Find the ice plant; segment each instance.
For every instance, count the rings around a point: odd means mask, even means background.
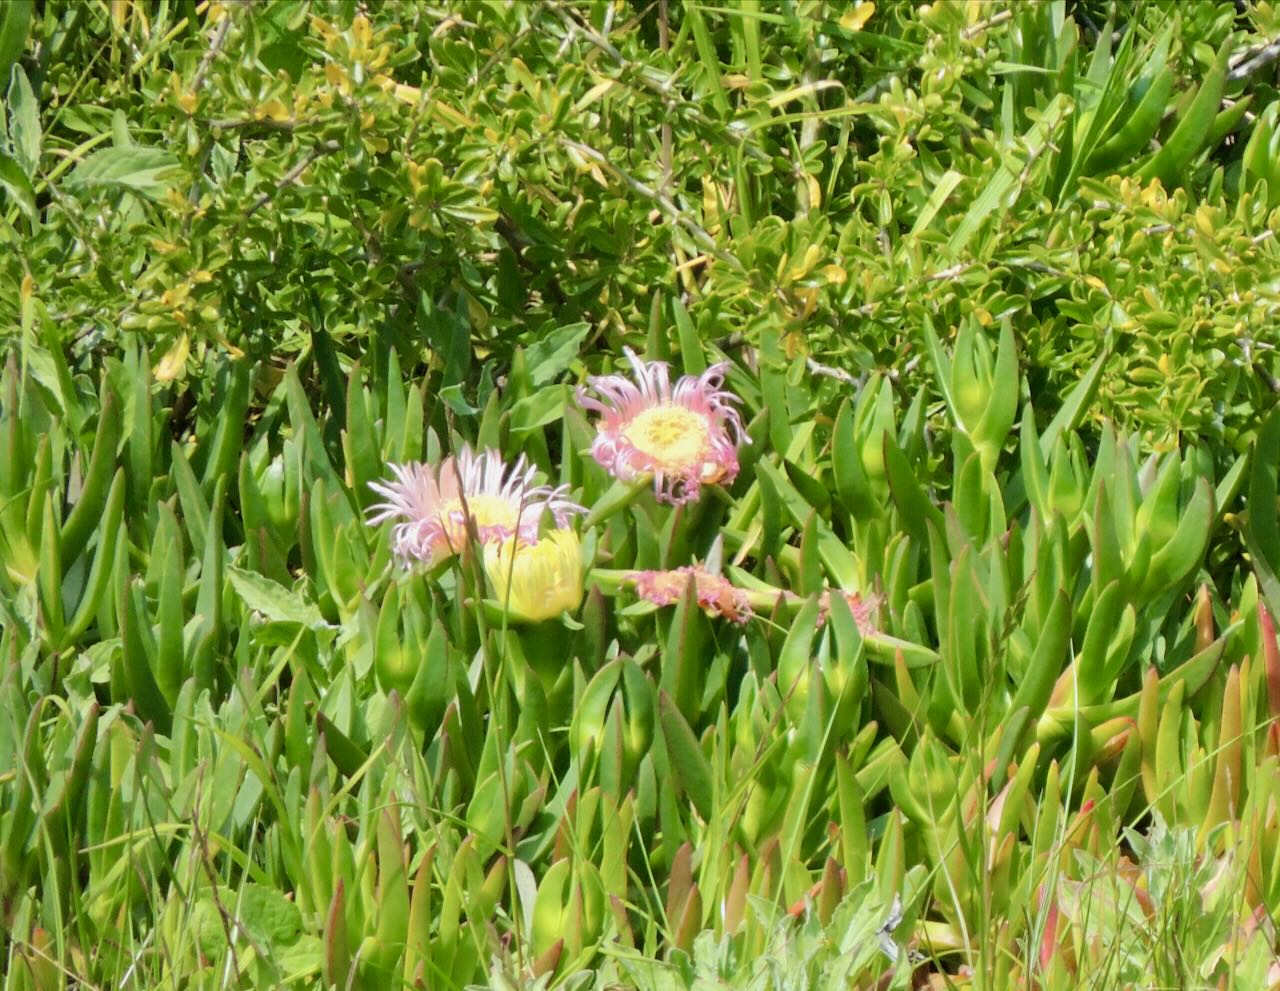
[[[583,571],[579,538],[571,529],[555,529],[532,545],[514,537],[501,543],[486,545],[484,555],[485,569],[494,590],[496,600],[506,608],[510,617],[518,621],[537,622],[559,616],[562,612],[576,610],[583,598]]]
[[[864,636],[877,633],[876,615],[883,601],[883,597],[877,594],[863,596],[858,593],[835,590],[834,594],[842,596],[849,607],[859,632]],[[817,626],[824,626],[830,610],[830,600],[833,590],[829,589],[823,592],[820,599],[820,606]]]
[[[389,520],[396,521],[393,531],[394,552],[406,564],[421,562],[433,567],[468,546],[470,526],[481,544],[499,543],[515,537],[529,544],[536,543],[543,515],[550,514],[557,526],[565,526],[572,514],[584,511],[567,497],[567,486],[534,485],[535,467],[527,465],[523,456],[509,469],[496,450],[489,449],[477,454],[465,445],[456,457],[446,457],[437,467],[417,462],[389,465],[395,480],[372,482],[369,486],[385,500],[370,507],[368,521],[373,527]]]
[[[682,376],[673,388],[666,362],[641,360],[629,349],[623,349],[636,380],[620,375],[591,376],[577,394],[579,404],[585,409],[601,414],[591,452],[596,461],[617,478],[627,482],[651,476],[658,499],[673,504],[695,501],[703,484],[732,483],[739,470],[737,447],[745,438],[741,417],[733,404],[741,400],[722,387],[728,362],[715,364],[698,376]]]
[[[692,578],[698,605],[710,615],[718,615],[738,623],[745,623],[752,613],[747,593],[723,577],[708,571],[699,564],[666,571],[636,571],[629,578],[635,585],[637,594],[642,598],[658,605],[670,605],[679,602]]]

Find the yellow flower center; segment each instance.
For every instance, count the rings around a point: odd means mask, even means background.
[[[622,432],[634,448],[653,459],[656,465],[666,471],[686,472],[695,468],[701,471],[708,460],[709,448],[709,426],[705,417],[679,405],[663,404],[646,409],[637,415]]]
[[[478,530],[490,527],[502,527],[514,534],[519,521],[518,507],[509,500],[501,497],[477,494],[467,498],[465,504]],[[468,539],[463,500],[455,499],[446,504],[440,515],[451,546],[460,551]]]

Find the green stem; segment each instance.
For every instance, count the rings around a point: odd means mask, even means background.
[[[600,523],[614,514],[629,506],[642,494],[649,489],[652,483],[650,478],[646,477],[629,483],[618,480],[604,493],[591,509],[582,523],[582,530],[584,531]]]

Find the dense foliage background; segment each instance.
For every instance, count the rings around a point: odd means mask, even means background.
[[[1280,987],[1273,919],[1280,908],[1280,525],[1277,520],[1280,269],[1280,9],[1270,2],[615,2],[10,2],[0,7],[0,324],[7,360],[0,384],[0,959],[6,988],[339,986],[810,987]],[[466,567],[410,574],[393,565],[387,531],[363,523],[389,461],[437,460],[465,443],[526,457],[589,508],[587,598],[576,618],[509,625]],[[751,435],[736,483],[684,508],[622,498],[588,452],[593,430],[571,387],[618,366],[623,345],[692,374],[725,359]],[[765,604],[747,624],[639,602],[621,574],[707,561]],[[831,588],[882,602],[868,634]]]

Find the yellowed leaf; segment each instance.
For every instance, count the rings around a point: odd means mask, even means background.
[[[172,382],[183,370],[190,350],[189,336],[184,332],[155,366],[153,373],[155,380],[162,383]]]
[[[278,122],[286,121],[291,117],[288,109],[281,100],[274,98],[259,105],[255,112],[256,118],[260,120],[269,119]]]
[[[720,224],[720,192],[714,181],[705,176],[701,179],[703,195],[703,221],[704,225],[710,233],[716,233]]]
[[[808,189],[809,205],[810,209],[816,209],[821,206],[822,198],[821,187],[816,178],[812,175],[806,173],[805,177]]]
[[[615,81],[609,78],[597,83],[574,104],[574,111],[580,112],[595,102],[617,85]]]
[[[363,51],[369,46],[372,36],[372,29],[369,20],[362,13],[352,19],[351,31],[358,50]]]
[[[444,124],[469,128],[479,127],[476,122],[443,101],[433,100],[430,105],[433,115]]]
[[[840,18],[840,27],[850,31],[860,31],[874,13],[876,5],[870,0],[862,0]]]
[[[324,72],[327,82],[345,92],[349,84],[347,74],[344,68],[335,62],[330,62],[325,65]]]
[[[420,88],[404,84],[397,83],[394,87],[393,94],[397,100],[408,105],[416,105],[421,99],[422,93]]]

